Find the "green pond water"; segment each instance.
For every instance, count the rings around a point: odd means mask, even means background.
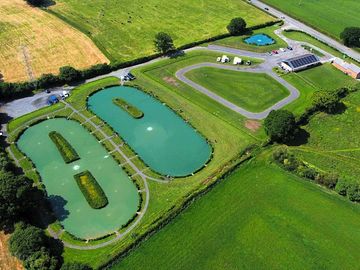
[[[154,170],[164,175],[177,176],[183,176],[188,175],[200,168],[206,163],[211,154],[211,148],[207,141],[180,117],[170,109],[154,98],[147,94],[141,91],[131,87],[118,86],[105,89],[98,92],[91,96],[88,100],[88,107],[96,114],[110,125],[136,152],[142,159],[149,166]],[[124,110],[116,105],[111,101],[115,98],[122,98],[132,105],[136,107],[144,113],[144,117],[140,119],[135,119]]]
[[[51,203],[58,218],[68,232],[80,238],[95,238],[113,232],[118,229],[124,224],[136,213],[139,201],[139,197],[136,186],[97,140],[88,131],[75,121],[60,118],[44,121],[27,129],[19,139],[17,143],[20,150],[34,162],[45,186]],[[104,191],[110,203],[104,209],[93,209],[88,204],[76,183],[74,175],[86,170],[90,171]],[[52,131],[57,131],[68,141],[80,156],[80,160],[67,164],[64,161],[55,145],[47,135]]]

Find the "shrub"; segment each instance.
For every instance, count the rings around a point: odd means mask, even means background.
[[[33,6],[39,7],[45,4],[46,1],[44,0],[25,0],[27,3]]]
[[[77,81],[82,79],[82,75],[81,72],[70,66],[64,66],[59,69],[60,72],[59,77],[60,80],[66,83],[71,83],[69,82]]]
[[[108,204],[108,200],[104,192],[101,187],[96,180],[89,171],[84,171],[74,176],[75,179],[80,189],[88,203],[91,207],[95,209],[99,209],[104,207]]]
[[[130,104],[126,101],[123,99],[119,98],[115,98],[114,100],[113,98],[113,103],[118,106],[124,110],[133,117],[137,119],[139,119],[143,117],[144,115],[144,113],[134,106]]]
[[[353,183],[349,183],[347,190],[347,194],[349,199],[352,201],[360,202],[360,185],[358,183],[352,182]]]
[[[317,175],[317,173],[315,169],[314,169],[306,166],[302,166],[298,168],[298,174],[302,177],[313,180],[315,180],[315,179]]]
[[[86,265],[79,263],[64,263],[61,268],[60,270],[91,270],[92,268]]]
[[[75,150],[65,138],[59,133],[55,131],[53,131],[49,133],[49,136],[56,146],[65,162],[66,163],[70,163],[79,159],[81,159]]]
[[[335,191],[339,194],[343,196],[346,196],[347,194],[347,190],[349,186],[349,184],[346,180],[340,179],[337,183],[335,189]]]
[[[334,189],[338,181],[338,175],[330,173],[320,173],[315,177],[315,181],[320,184],[325,186],[331,189]]]
[[[346,27],[340,35],[340,37],[343,41],[346,46],[351,47],[360,47],[360,27]]]
[[[240,17],[239,17],[232,19],[229,24],[228,23],[227,29],[231,35],[239,35],[243,34],[246,30],[246,23],[244,19]]]
[[[48,251],[44,248],[41,248],[41,250],[37,251],[32,254],[24,261],[24,265],[27,270],[54,270],[58,269],[58,261],[56,257],[50,255]]]

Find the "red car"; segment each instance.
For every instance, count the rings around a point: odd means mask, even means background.
[[[278,51],[277,50],[273,50],[272,53],[274,54],[278,54]]]

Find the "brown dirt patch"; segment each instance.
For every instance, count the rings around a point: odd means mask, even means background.
[[[260,122],[256,120],[247,120],[245,123],[245,127],[250,130],[254,132],[256,132],[261,126],[261,122]]]
[[[9,237],[9,235],[5,235],[4,233],[0,233],[0,270],[22,270],[24,269],[22,265],[19,260],[12,256],[8,250],[7,245],[7,241]]]
[[[35,79],[45,73],[52,73],[57,74],[60,66],[70,65],[79,69],[83,69],[92,65],[100,63],[108,63],[109,61],[87,36],[56,17],[40,9],[29,6],[22,0],[0,0],[0,72],[4,77],[4,81],[12,82],[29,80],[29,70],[26,66],[30,66]]]
[[[179,84],[175,78],[173,77],[163,77],[163,80],[168,83],[172,85],[177,87],[178,85],[179,87]]]

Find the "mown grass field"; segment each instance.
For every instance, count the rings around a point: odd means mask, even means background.
[[[206,88],[214,93],[239,106],[251,112],[261,112],[268,108],[277,102],[289,95],[289,91],[283,86],[268,75],[264,73],[260,74],[256,73],[240,72],[209,67],[205,67],[193,70],[192,70],[185,74],[187,78]]]
[[[134,269],[357,269],[360,256],[358,248],[360,237],[358,226],[360,220],[360,207],[346,201],[341,197],[283,171],[275,165],[269,164],[266,155],[261,156],[240,167],[237,171],[192,205],[172,222],[113,267],[112,270]]]
[[[275,34],[274,35],[274,31],[278,29],[280,27],[276,25],[256,30],[254,30],[252,34],[242,36],[238,36],[230,37],[219,40],[212,43],[213,44],[229,47],[239,49],[257,52],[261,53],[265,52],[269,52],[273,50],[276,50],[283,47],[283,48],[288,46],[287,43]],[[271,37],[275,42],[274,44],[263,46],[258,46],[245,43],[244,39],[256,34],[265,34]]]
[[[207,0],[202,1],[182,0],[167,1],[151,0],[147,1],[133,0],[125,0],[120,2],[115,0],[98,0],[90,3],[76,0],[57,0],[56,5],[49,7],[53,12],[91,37],[102,51],[113,61],[122,61],[129,60],[153,54],[154,50],[153,40],[156,33],[161,31],[168,32],[173,38],[177,46],[204,39],[227,32],[226,26],[233,17],[243,17],[247,22],[251,26],[274,20],[275,19],[244,1],[230,0],[211,1]]]
[[[29,74],[26,63],[30,66],[35,78],[40,76],[45,73],[58,73],[59,67],[67,65],[82,69],[98,63],[107,63],[108,60],[86,35],[68,25],[64,22],[40,9],[31,7],[22,0],[1,0],[0,5],[0,73],[5,81],[22,81],[29,80]]]
[[[360,25],[360,2],[352,0],[333,0],[329,1],[325,0],[308,0],[304,1],[294,0],[263,0],[261,1],[273,6],[295,18],[296,18],[336,39],[340,39],[340,34],[345,27],[356,26]]]
[[[333,115],[321,114],[314,116],[305,128],[311,134],[306,145],[295,148],[297,151],[305,160],[319,168],[326,171],[339,173],[341,176],[353,179],[359,181],[358,177],[360,174],[360,129],[358,124],[360,120],[360,92],[355,92],[343,100],[347,108],[344,112]]]
[[[330,64],[326,64],[299,72],[295,73],[290,73],[283,76],[283,78],[293,85],[295,87],[300,90],[301,94],[299,98],[284,108],[293,111],[297,116],[303,113],[305,109],[311,105],[311,99],[312,95],[315,91],[322,90],[334,90],[341,87],[350,87],[356,84],[356,80],[355,80],[338,70]]]

